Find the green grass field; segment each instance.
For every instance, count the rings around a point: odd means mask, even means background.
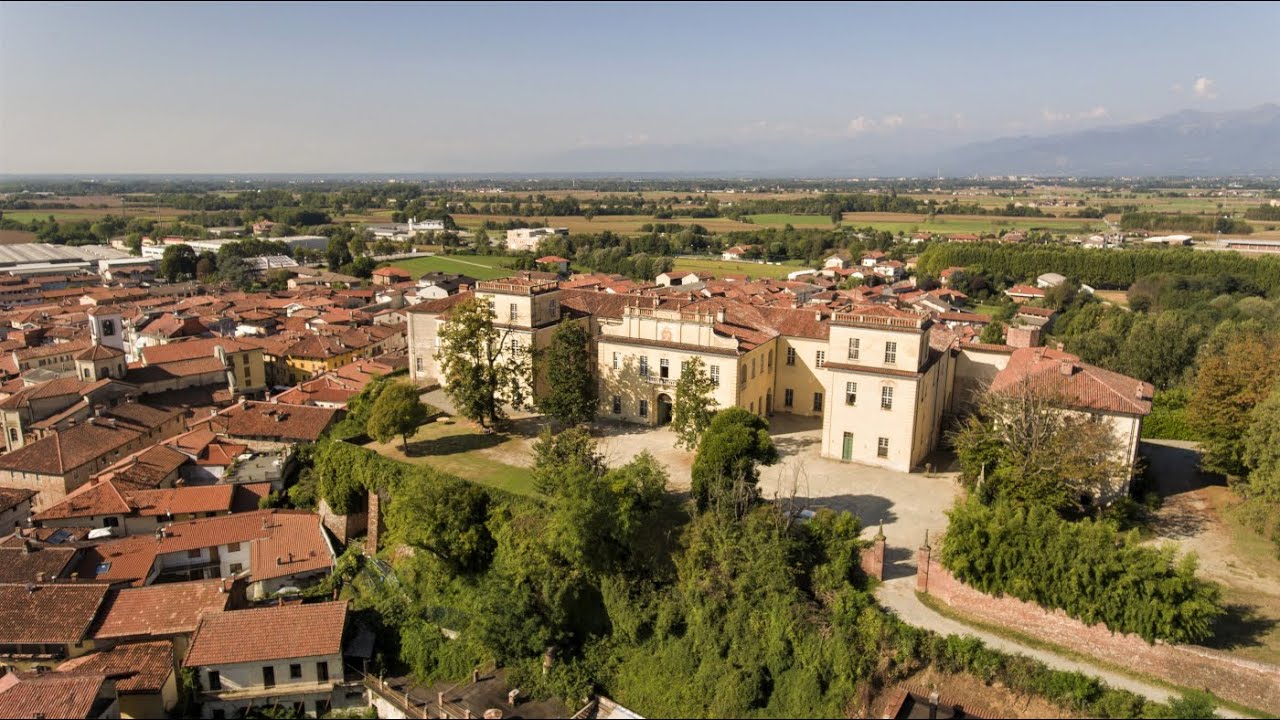
[[[1073,234],[1090,232],[1102,229],[1105,224],[1100,220],[1069,218],[1031,218],[992,216],[951,216],[939,215],[930,220],[926,216],[901,213],[845,213],[843,222],[846,227],[860,228],[869,226],[881,231],[912,233],[917,232],[926,232],[942,234],[961,233],[995,233],[1002,229],[1015,230],[1048,229],[1055,233]]]
[[[492,458],[486,451],[492,449],[501,454],[508,443],[518,449],[519,437],[500,434],[484,435],[476,431],[466,421],[428,422],[409,440],[409,455],[404,454],[399,438],[387,444],[371,443],[364,447],[401,462],[419,465],[426,465],[469,481],[519,495],[538,498],[529,469],[508,464]]]
[[[416,276],[435,271],[463,274],[482,280],[494,279],[509,276],[513,271],[509,269],[510,258],[503,256],[452,256],[439,255],[394,261],[389,265],[405,269]]]
[[[709,272],[721,277],[727,274],[747,275],[753,278],[778,278],[785,279],[789,273],[806,267],[798,262],[791,262],[781,265],[769,265],[746,261],[727,261],[711,259],[677,257],[674,261],[674,270],[699,271]]]
[[[829,217],[814,215],[777,214],[759,214],[747,216],[753,224],[768,227],[783,227],[788,224],[793,226],[810,228],[817,227],[831,228],[833,225]]]

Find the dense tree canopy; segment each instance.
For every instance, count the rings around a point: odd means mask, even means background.
[[[592,372],[593,359],[590,353],[590,338],[588,332],[579,321],[566,319],[556,328],[549,345],[536,363],[547,372],[548,389],[538,400],[538,405],[542,412],[566,425],[589,422],[595,419],[597,407],[595,393],[596,384]]]
[[[705,365],[701,359],[696,357],[684,363],[679,380],[677,381],[672,411],[671,426],[678,439],[678,445],[690,450],[697,448],[704,433],[710,425],[716,410],[717,402],[714,398],[715,385],[708,374]]]
[[[379,395],[373,405],[367,426],[367,431],[369,435],[380,442],[388,442],[396,436],[401,436],[404,452],[408,453],[407,438],[428,418],[428,408],[420,400],[420,390],[409,382],[395,382],[386,386]]]
[[[758,465],[773,465],[778,459],[778,454],[768,430],[768,422],[740,407],[731,407],[716,413],[700,442],[692,469],[692,494],[699,510],[716,508],[742,515],[757,498]]]
[[[472,298],[453,307],[448,320],[439,331],[440,348],[438,354],[444,391],[454,403],[459,413],[486,428],[491,428],[505,417],[505,406],[522,407],[526,400],[529,367],[528,348],[515,346],[510,342],[511,332],[494,326],[492,305],[484,298]]]

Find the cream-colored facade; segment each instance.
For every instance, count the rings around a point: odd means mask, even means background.
[[[598,418],[655,426],[669,422],[677,384],[689,360],[700,359],[714,383],[715,408],[740,407],[763,417],[779,413],[822,418],[821,453],[826,457],[907,472],[922,467],[942,438],[944,416],[963,412],[1008,364],[1012,347],[929,345],[933,322],[925,312],[879,306],[834,313],[824,309],[776,309],[770,314],[728,301],[663,301],[651,296],[637,296],[589,318],[598,390]],[[525,292],[528,281],[505,293],[498,283],[480,283],[477,294],[493,303],[498,324],[511,330],[522,344],[546,345],[539,332],[552,330],[561,315],[556,291]],[[424,384],[438,378],[437,340],[442,314],[409,311],[410,366],[413,379]],[[1123,415],[1111,423],[1133,460],[1140,434],[1140,416]]]

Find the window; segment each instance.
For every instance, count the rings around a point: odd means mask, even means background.
[[[784,407],[793,407],[794,401],[794,391],[790,388],[786,388],[784,391]]]
[[[616,370],[620,368],[620,352],[614,352],[612,358],[612,368]]]
[[[240,573],[243,569],[242,563],[231,563],[228,568],[230,575],[235,575]]]
[[[768,354],[767,369],[772,370],[773,369],[774,359],[774,351],[770,350]]]
[[[88,368],[84,368],[83,373],[83,377],[87,380],[91,379],[91,370]]]
[[[752,414],[755,414],[755,402],[751,401],[749,405],[749,409]]]
[[[711,365],[710,368],[710,378],[713,385],[714,386],[718,387],[720,383],[720,369],[718,365]]]
[[[790,366],[795,366],[796,353],[795,348],[791,347],[787,347],[787,355],[786,364]]]
[[[512,302],[509,306],[509,320],[513,322],[518,321],[518,304]]]
[[[114,320],[103,320],[102,327],[102,332],[103,336],[109,337],[115,334]]]
[[[825,351],[819,350],[816,354],[816,367],[820,368],[824,366],[825,360]]]
[[[891,410],[893,405],[893,388],[887,386],[882,388],[881,404],[881,408],[885,410]]]
[[[249,363],[249,358],[247,354],[240,355],[241,364],[247,367]]]
[[[884,458],[888,456],[889,446],[889,439],[884,437],[878,438],[877,456]]]
[[[241,552],[241,543],[237,542],[227,544],[227,552],[232,553]]]
[[[18,432],[16,428],[9,428],[9,437],[10,441],[15,443],[19,441]]]
[[[897,342],[887,342],[885,350],[885,364],[896,364],[897,346]]]
[[[664,358],[660,360],[660,378],[664,379],[668,379],[670,375],[669,360]]]
[[[187,559],[199,559],[202,555],[202,549],[195,549],[187,551]]]
[[[218,671],[210,670],[207,677],[209,690],[214,691],[221,690],[222,688],[220,680],[220,672]]]
[[[691,361],[682,360],[680,366],[682,376],[688,371],[688,367]]]
[[[115,517],[105,517],[103,520],[103,527],[119,527],[119,519]]]
[[[823,410],[823,393],[818,392],[813,394],[813,410],[817,412]]]
[[[622,411],[622,404],[620,396],[614,395],[612,398],[612,414],[620,414]]]
[[[752,358],[750,374],[751,379],[754,379],[756,375],[756,358]]]
[[[510,342],[510,351],[513,355],[518,353],[520,349],[520,342],[516,339],[512,339]]]
[[[860,360],[860,339],[856,338],[849,338],[848,359],[853,360]]]
[[[851,406],[856,404],[857,394],[857,386],[855,382],[846,382],[846,404]]]
[[[648,413],[648,399],[642,399],[639,403],[639,417],[647,417]]]
[[[290,679],[302,679],[302,668],[301,664],[290,664],[289,669],[289,675]]]
[[[647,356],[641,356],[639,359],[639,374],[643,377],[648,377],[648,360]]]
[[[424,365],[423,358],[419,357],[416,360],[416,370],[420,372],[424,371]]]
[[[321,682],[329,681],[329,667],[327,661],[316,662],[317,680]]]
[[[263,686],[269,688],[274,687],[275,683],[275,675],[273,666],[262,666]]]

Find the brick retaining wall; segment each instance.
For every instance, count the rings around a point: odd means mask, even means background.
[[[1211,689],[1219,697],[1261,710],[1280,714],[1280,666],[1250,661],[1194,645],[1149,644],[1137,635],[1114,634],[1102,624],[1089,626],[1069,617],[1059,610],[1050,610],[1009,596],[997,597],[984,594],[955,579],[928,547],[921,547],[918,554],[917,590],[926,592],[958,610],[994,625],[1005,627],[1059,646],[1186,687]]]

